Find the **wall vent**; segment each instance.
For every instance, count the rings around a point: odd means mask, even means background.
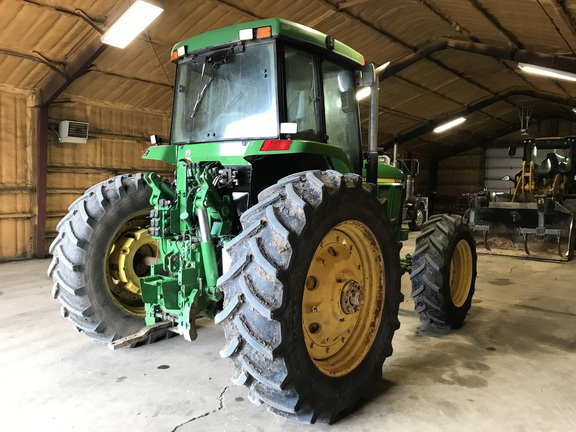
[[[87,144],[88,134],[89,123],[66,120],[59,122],[59,132],[60,142],[65,143],[70,143]]]

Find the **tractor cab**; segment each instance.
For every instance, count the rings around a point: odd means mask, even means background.
[[[174,47],[173,56],[177,69],[171,137],[170,143],[178,145],[263,140],[268,143],[260,150],[269,151],[284,151],[290,149],[289,141],[311,142],[340,148],[346,157],[341,161],[356,173],[360,173],[361,155],[359,108],[356,98],[357,76],[362,67],[363,58],[358,53],[330,38],[283,20],[273,19],[251,23],[254,27],[248,28],[244,25],[235,26],[225,33],[207,34],[181,42]],[[325,159],[322,164],[326,168],[335,168],[335,161]],[[309,146],[311,153],[322,154],[318,146]],[[302,164],[302,158],[292,158],[301,160],[283,161],[289,164]],[[210,47],[204,48],[198,45],[207,45],[208,40]],[[250,159],[258,155],[246,155]]]
[[[282,178],[295,173],[317,169],[359,174],[365,176],[357,93],[374,69],[365,66],[363,56],[337,40],[307,27],[280,19],[265,19],[213,31],[187,39],[175,45],[172,52],[172,59],[177,66],[170,144],[172,149],[150,147],[144,158],[187,162],[191,164],[212,164],[210,169],[216,172],[220,195],[229,195],[239,216],[258,201],[259,193]],[[377,175],[369,181],[378,184],[378,198],[388,200],[388,215],[399,225],[404,175],[398,168],[377,163]],[[191,177],[183,171],[178,178]],[[219,171],[226,172],[226,178],[220,178]],[[403,239],[405,231],[399,231]]]
[[[526,146],[525,153],[527,162],[534,161],[534,169],[536,177],[545,178],[550,178],[553,180],[556,175],[564,176],[574,172],[573,154],[576,138],[566,138],[564,139],[526,140],[525,145]]]

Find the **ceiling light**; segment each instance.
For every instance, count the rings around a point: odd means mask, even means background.
[[[572,81],[576,81],[576,74],[559,70],[533,65],[521,63],[518,63],[518,67],[525,72],[548,77]]]
[[[136,0],[130,7],[108,30],[100,39],[103,43],[120,48],[124,48],[144,30],[163,10],[162,8],[143,0]]]
[[[371,88],[369,87],[362,87],[356,94],[356,99],[359,101],[368,97],[371,93]]]
[[[576,113],[576,108],[572,108],[572,112]]]
[[[439,133],[443,132],[460,124],[464,122],[467,119],[464,117],[460,117],[455,119],[448,122],[442,124],[433,129],[433,132],[438,133]]]

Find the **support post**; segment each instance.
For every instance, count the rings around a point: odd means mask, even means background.
[[[47,175],[48,143],[48,106],[42,105],[35,108],[34,107],[37,127],[35,137],[37,142],[36,161],[36,212],[35,249],[35,254],[36,258],[44,258],[46,254],[45,250],[46,219]]]

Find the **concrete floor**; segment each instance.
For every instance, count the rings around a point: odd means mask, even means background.
[[[422,327],[412,310],[409,279],[403,277],[403,290],[408,300],[400,306],[401,327],[394,339],[394,355],[384,363],[383,377],[364,405],[336,425],[299,425],[276,416],[248,402],[246,389],[232,385],[233,368],[229,361],[218,358],[225,341],[221,329],[210,322],[202,321],[198,339],[193,344],[177,338],[138,348],[112,352],[75,331],[59,314],[59,304],[50,298],[51,282],[46,276],[48,259],[0,264],[0,430],[39,431],[119,431],[123,430],[164,432],[209,431],[372,431],[376,430],[432,432],[437,431],[576,431],[576,259],[569,263],[547,263],[481,255],[475,300],[465,326],[458,331],[442,334]],[[413,250],[413,241],[407,241],[404,252]]]

